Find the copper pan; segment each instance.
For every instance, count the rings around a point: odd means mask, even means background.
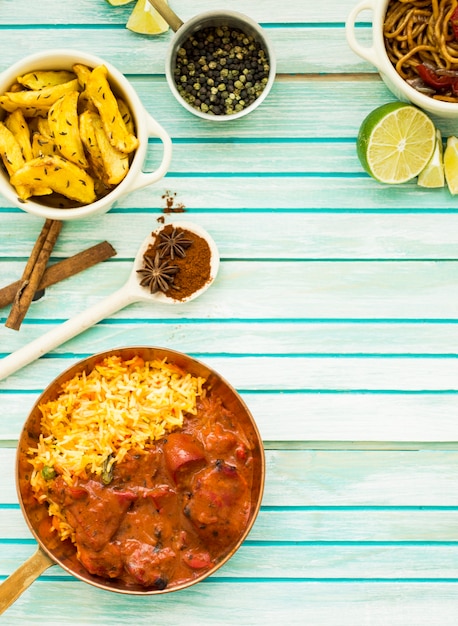
[[[40,575],[49,567],[57,564],[70,574],[81,580],[104,590],[133,595],[152,595],[174,591],[188,587],[208,577],[228,561],[244,541],[251,529],[259,511],[264,488],[265,472],[265,461],[262,440],[256,424],[248,408],[234,388],[217,373],[204,364],[185,354],[169,349],[154,347],[125,347],[96,354],[77,363],[62,373],[48,386],[37,400],[26,421],[20,436],[16,460],[16,483],[19,502],[25,519],[38,544],[37,551],[0,585],[0,614],[8,608],[30,585]],[[56,398],[63,383],[82,370],[90,371],[98,361],[109,355],[119,355],[126,359],[139,355],[145,360],[164,359],[179,366],[194,375],[204,377],[207,381],[207,388],[222,398],[224,405],[236,415],[253,447],[254,475],[251,497],[252,504],[250,516],[245,531],[236,543],[218,563],[199,577],[187,582],[161,590],[127,586],[123,582],[93,576],[86,571],[77,559],[74,546],[69,542],[63,542],[58,538],[51,539],[46,535],[40,534],[40,528],[48,522],[49,518],[46,507],[37,503],[31,496],[31,490],[29,482],[30,465],[27,461],[26,452],[30,446],[34,446],[40,432],[40,422],[41,416],[38,406],[43,403]]]

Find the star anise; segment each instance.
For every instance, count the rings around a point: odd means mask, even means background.
[[[155,257],[144,255],[144,267],[136,272],[142,277],[140,284],[142,286],[147,286],[152,294],[158,291],[166,292],[173,282],[175,274],[178,272],[179,268],[173,265],[170,265],[168,261],[161,260],[159,252],[156,252]]]
[[[186,255],[185,249],[192,245],[192,240],[184,238],[184,230],[178,231],[175,227],[170,233],[160,232],[159,237],[161,241],[157,247],[160,253],[160,257],[170,256],[172,261],[177,256],[183,259]]]

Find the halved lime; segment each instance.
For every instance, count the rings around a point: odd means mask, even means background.
[[[154,34],[160,34],[166,32],[170,28],[168,24],[153,7],[148,0],[138,0],[127,22],[126,27],[130,30],[136,33],[153,35]]]
[[[432,157],[431,158],[424,169],[420,173],[417,181],[418,185],[427,188],[435,188],[444,187],[445,183],[444,165],[443,158],[443,147],[441,131],[436,128],[436,142]]]
[[[421,110],[411,105],[399,101],[385,104],[372,111],[362,122],[357,139],[357,153],[364,170],[381,183],[397,184],[405,182],[414,178],[424,169],[431,157],[434,149],[436,140],[435,127],[430,118]]]
[[[446,181],[451,194],[454,195],[458,194],[458,138],[454,136],[448,137],[444,155],[444,168]]]

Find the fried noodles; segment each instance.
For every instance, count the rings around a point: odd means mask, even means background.
[[[451,88],[451,84],[458,79],[458,41],[453,23],[458,18],[455,12],[458,6],[458,0],[390,0],[385,17],[383,35],[388,56],[399,75],[413,86],[434,98],[458,103],[458,92]],[[425,68],[424,72],[436,78],[446,76],[451,80],[424,81],[426,85],[421,82],[424,77],[419,70]]]

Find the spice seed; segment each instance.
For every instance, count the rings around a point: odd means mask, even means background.
[[[261,46],[251,35],[247,35],[238,29],[225,26],[207,27],[191,35],[177,52],[174,78],[178,91],[185,101],[195,108],[203,112],[215,115],[230,115],[242,110],[254,102],[262,93],[268,81],[270,66],[266,53]]]

